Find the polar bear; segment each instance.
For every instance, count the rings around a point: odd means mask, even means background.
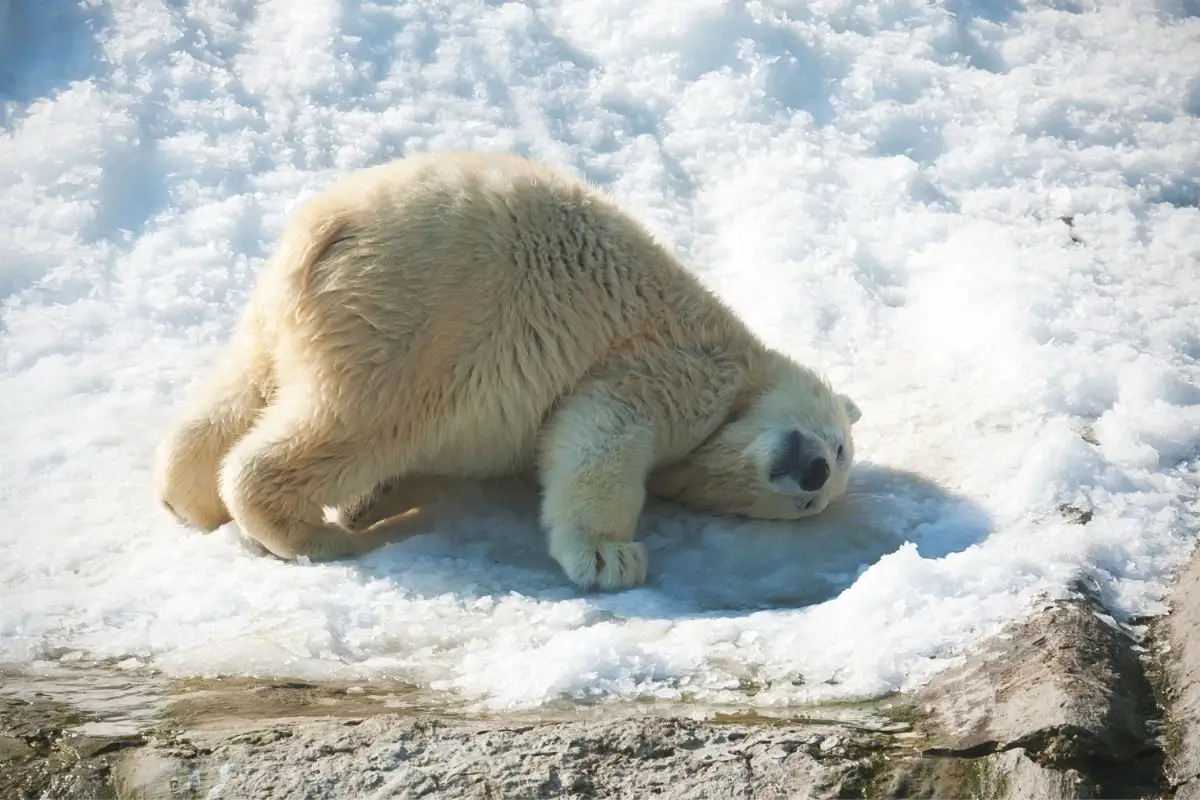
[[[715,514],[789,521],[818,513],[844,492],[855,453],[850,428],[861,416],[856,404],[811,370],[766,345],[639,224],[597,189],[541,163],[513,155],[478,152],[444,152],[407,157],[354,172],[303,205],[289,220],[264,268],[230,344],[177,424],[158,448],[154,472],[159,502],[182,522],[207,532],[231,520],[277,557],[338,558],[358,551],[358,531],[394,511],[413,507],[438,480],[533,475],[540,487],[540,519],[551,555],[578,588],[621,589],[646,581],[647,552],[633,536],[648,493]]]

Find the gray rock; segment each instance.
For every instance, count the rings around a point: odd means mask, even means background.
[[[159,748],[148,747],[131,752],[118,763],[113,773],[113,784],[117,796],[131,800],[149,800],[155,798],[193,797],[200,787],[200,781],[186,760]]]
[[[960,667],[939,676],[915,697],[915,706],[929,715],[930,754],[978,756],[1004,749],[1024,748],[1037,762],[1051,766],[1093,759],[1130,763],[1145,751],[1150,734],[1148,723],[1156,713],[1151,687],[1127,636],[1101,617],[1084,601],[1056,605],[1007,630]]]
[[[1177,787],[1174,796],[1174,800],[1200,800],[1200,778],[1194,778]]]
[[[26,699],[0,696],[0,798],[34,798],[83,800],[111,797],[106,778],[122,749],[98,738],[67,735],[68,729],[84,721],[78,711],[67,704],[45,697]],[[2,689],[9,680],[5,677],[0,683]]]
[[[908,760],[893,766],[886,783],[882,784],[878,796],[920,798],[952,798],[969,797],[984,800],[1073,800],[1094,797],[1089,782],[1073,769],[1059,770],[1038,765],[1022,748],[1014,748],[976,758],[921,758]]]
[[[0,761],[0,797],[8,788],[47,797],[340,797],[507,798],[511,797],[816,798],[847,796],[1016,798],[1163,797],[1172,793],[1163,776],[1155,705],[1149,682],[1130,638],[1085,599],[1055,605],[997,635],[960,667],[941,674],[924,690],[850,713],[814,713],[812,719],[769,719],[746,714],[706,722],[678,716],[679,709],[642,707],[640,717],[614,718],[620,712],[595,710],[588,720],[552,721],[544,718],[471,720],[423,705],[396,707],[394,687],[370,686],[359,693],[338,685],[240,680],[199,682],[162,699],[162,711],[130,735],[107,735],[104,715],[82,717],[65,704],[11,699],[0,704]],[[1200,800],[1196,739],[1198,662],[1196,650],[1198,567],[1180,579],[1169,620],[1159,625],[1173,637],[1162,672],[1172,680],[1172,773],[1175,798]],[[124,690],[164,691],[137,685]],[[78,699],[82,676],[70,696]]]
[[[995,636],[957,668],[944,672],[909,699],[925,738],[920,758],[899,762],[893,781],[907,781],[917,788],[895,793],[907,796],[943,796],[968,789],[985,797],[1034,796],[1053,798],[1161,796],[1168,788],[1162,769],[1162,751],[1157,738],[1160,713],[1150,681],[1132,638],[1082,592],[1078,599],[1055,604]]]
[[[765,727],[699,722],[675,718],[643,718],[604,722],[545,723],[525,725],[435,722],[381,714],[354,725],[328,721],[294,723],[289,736],[256,736],[251,730],[206,742],[192,742],[194,756],[184,764],[171,755],[173,743],[131,754],[118,769],[119,794],[126,797],[174,796],[189,779],[188,791],[203,795],[219,787],[221,796],[245,798],[321,797],[326,798],[488,798],[571,797],[746,798],[835,797],[855,792],[873,777],[872,755],[878,745],[872,735],[840,734],[842,755],[826,755],[804,744],[812,729],[795,726]]]
[[[980,796],[994,800],[1026,800],[1036,798],[1072,800],[1096,797],[1090,781],[1073,769],[1056,770],[1045,767],[1034,761],[1022,748],[1014,748],[989,756],[980,780]]]
[[[13,736],[0,735],[0,764],[11,761],[22,762],[34,758],[37,754],[35,750],[23,740]]]
[[[1169,598],[1170,612],[1164,619],[1160,636],[1165,640],[1166,650],[1162,657],[1167,687],[1166,695],[1168,703],[1167,726],[1168,757],[1167,762],[1167,775],[1172,784],[1179,785],[1191,782],[1193,796],[1200,796],[1197,779],[1200,775],[1200,551],[1196,552],[1186,568],[1177,576]]]

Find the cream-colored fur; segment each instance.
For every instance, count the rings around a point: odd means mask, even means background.
[[[278,557],[334,558],[358,551],[359,529],[417,503],[444,480],[533,473],[543,492],[541,517],[551,554],[577,586],[619,588],[645,581],[647,551],[632,537],[648,491],[711,512],[790,520],[818,512],[844,490],[853,454],[850,430],[859,410],[811,371],[765,346],[636,222],[598,192],[570,177],[513,155],[444,153],[406,158],[354,173],[303,206],[289,222],[251,297],[240,330],[183,418],[159,448],[155,474],[159,498],[180,520],[207,531],[231,520]],[[799,487],[801,470],[820,471],[812,459],[826,459],[829,479],[815,491]],[[794,463],[793,473],[771,475],[779,464]]]

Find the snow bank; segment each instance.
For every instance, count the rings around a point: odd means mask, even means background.
[[[109,658],[173,673],[402,678],[496,707],[530,707],[563,698],[691,697],[707,701],[776,704],[865,697],[916,685],[1003,624],[1082,578],[1094,585],[1119,616],[1160,613],[1164,582],[1195,543],[1200,388],[1200,20],[1184,0],[1031,0],[744,2],[641,0],[530,3],[438,0],[423,3],[113,0],[105,5],[50,0],[0,5],[0,408],[0,661]],[[824,370],[865,409],[856,433],[862,463],[845,502],[814,522],[790,525],[711,520],[655,504],[641,526],[653,560],[648,586],[615,595],[579,595],[544,553],[532,497],[507,487],[464,487],[428,533],[351,562],[306,567],[257,556],[230,526],[206,538],[173,524],[149,494],[148,455],[188,384],[202,372],[231,328],[285,214],[339,173],[408,152],[450,147],[513,149],[569,167],[615,193],[771,342]]]

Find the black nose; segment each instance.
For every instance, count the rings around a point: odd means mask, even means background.
[[[776,454],[771,467],[771,479],[778,479],[790,476],[806,491],[816,491],[822,488],[829,477],[830,469],[828,461],[821,455],[817,445],[810,441],[806,442],[804,437],[797,431],[790,431],[784,439],[782,445]]]
[[[799,482],[802,489],[806,491],[816,491],[823,487],[827,480],[830,472],[829,464],[825,458],[818,457],[810,461],[799,478]]]

